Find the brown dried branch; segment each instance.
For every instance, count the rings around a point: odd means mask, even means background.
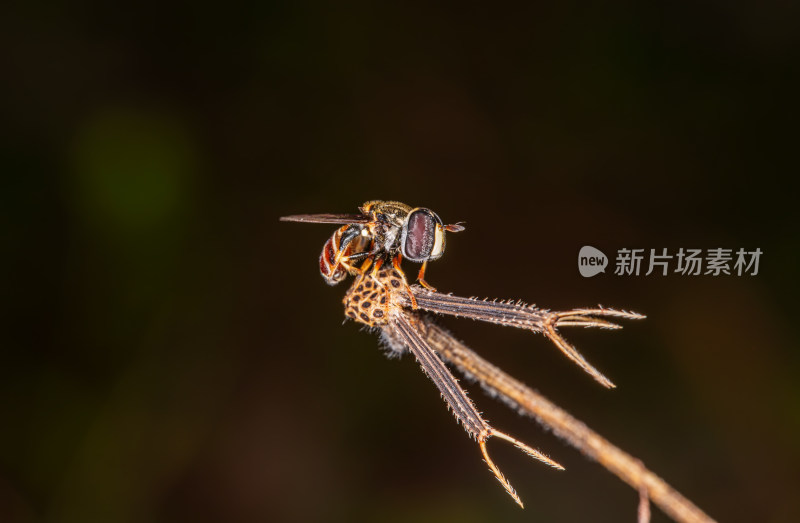
[[[646,468],[641,461],[622,451],[578,420],[540,394],[482,358],[442,328],[433,323],[428,317],[416,316],[418,328],[438,354],[451,363],[469,377],[476,379],[485,388],[522,412],[531,416],[589,457],[595,460],[639,492],[641,497],[639,512],[640,519],[650,512],[643,506],[647,497],[676,521],[683,523],[709,523],[714,521],[700,509],[670,486],[658,476]]]
[[[565,340],[557,331],[557,327],[568,326],[598,327],[612,329],[622,328],[618,325],[596,316],[600,316],[627,319],[641,319],[645,316],[631,312],[599,307],[594,309],[579,309],[562,312],[553,312],[518,301],[503,301],[462,297],[432,291],[415,284],[411,289],[414,295],[416,306],[406,293],[395,293],[395,300],[404,307],[426,310],[431,312],[492,323],[504,326],[519,328],[543,334],[547,337],[570,359],[606,388],[615,388],[614,383],[588,362],[575,347]]]

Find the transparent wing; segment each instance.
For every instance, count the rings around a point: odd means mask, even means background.
[[[369,223],[369,217],[362,214],[342,214],[322,213],[320,214],[305,214],[285,216],[280,218],[280,221],[329,224],[338,224]]]

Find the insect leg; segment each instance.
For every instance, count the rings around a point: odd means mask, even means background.
[[[384,262],[384,258],[378,258],[373,267],[371,272],[371,276],[374,277],[380,269]]]
[[[368,255],[361,267],[357,270],[362,276],[366,274],[366,272],[369,268],[373,262],[374,258],[372,255]]]
[[[362,252],[344,256],[338,256],[333,267],[332,271],[338,270],[341,265],[349,274],[354,275],[361,274],[361,269],[353,265],[353,263],[365,258],[370,254],[366,252]]]
[[[373,246],[372,250],[368,251],[363,251],[366,256],[366,260],[358,270],[358,273],[363,276],[367,274],[367,270],[369,269],[373,262],[377,263],[379,268],[383,263],[383,258],[379,256],[380,250],[378,246],[373,242]]]
[[[411,304],[411,309],[417,309],[417,301],[407,281],[405,274],[401,268],[402,254],[397,253],[392,260],[393,266],[396,272],[401,276],[406,292]]]
[[[432,292],[436,292],[436,289],[427,283],[424,278],[425,273],[428,261],[426,259],[423,263],[421,268],[418,274],[417,279],[420,284],[427,289]]]

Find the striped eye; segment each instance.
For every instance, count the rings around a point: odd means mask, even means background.
[[[401,249],[403,256],[411,261],[418,262],[438,259],[443,254],[445,245],[444,236],[444,229],[440,218],[431,210],[423,208],[416,208],[409,213],[402,229],[401,242]]]

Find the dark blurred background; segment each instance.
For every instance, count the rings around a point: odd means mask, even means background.
[[[414,360],[386,360],[374,336],[343,320],[341,300],[347,284],[329,289],[318,275],[317,256],[334,226],[278,223],[281,214],[354,211],[366,199],[395,199],[435,209],[446,222],[466,221],[467,231],[449,236],[446,256],[428,267],[429,282],[456,294],[523,299],[555,310],[602,304],[648,314],[620,331],[566,331],[565,335],[620,388],[604,391],[540,336],[467,321],[442,321],[477,351],[546,395],[647,465],[720,521],[800,521],[800,363],[795,317],[798,292],[797,130],[800,50],[797,6],[787,2],[537,3],[500,6],[354,3],[344,6],[310,3],[142,3],[11,2],[0,14],[2,221],[2,346],[0,350],[0,522],[519,521],[635,521],[637,493],[549,433],[470,386],[472,396],[491,423],[559,459],[568,471],[554,472],[501,443],[493,444],[494,457],[528,505],[523,512],[503,492]],[[760,248],[763,252],[758,276],[578,276],[576,253],[586,243],[612,254],[619,248]],[[655,508],[653,521],[668,520]]]

